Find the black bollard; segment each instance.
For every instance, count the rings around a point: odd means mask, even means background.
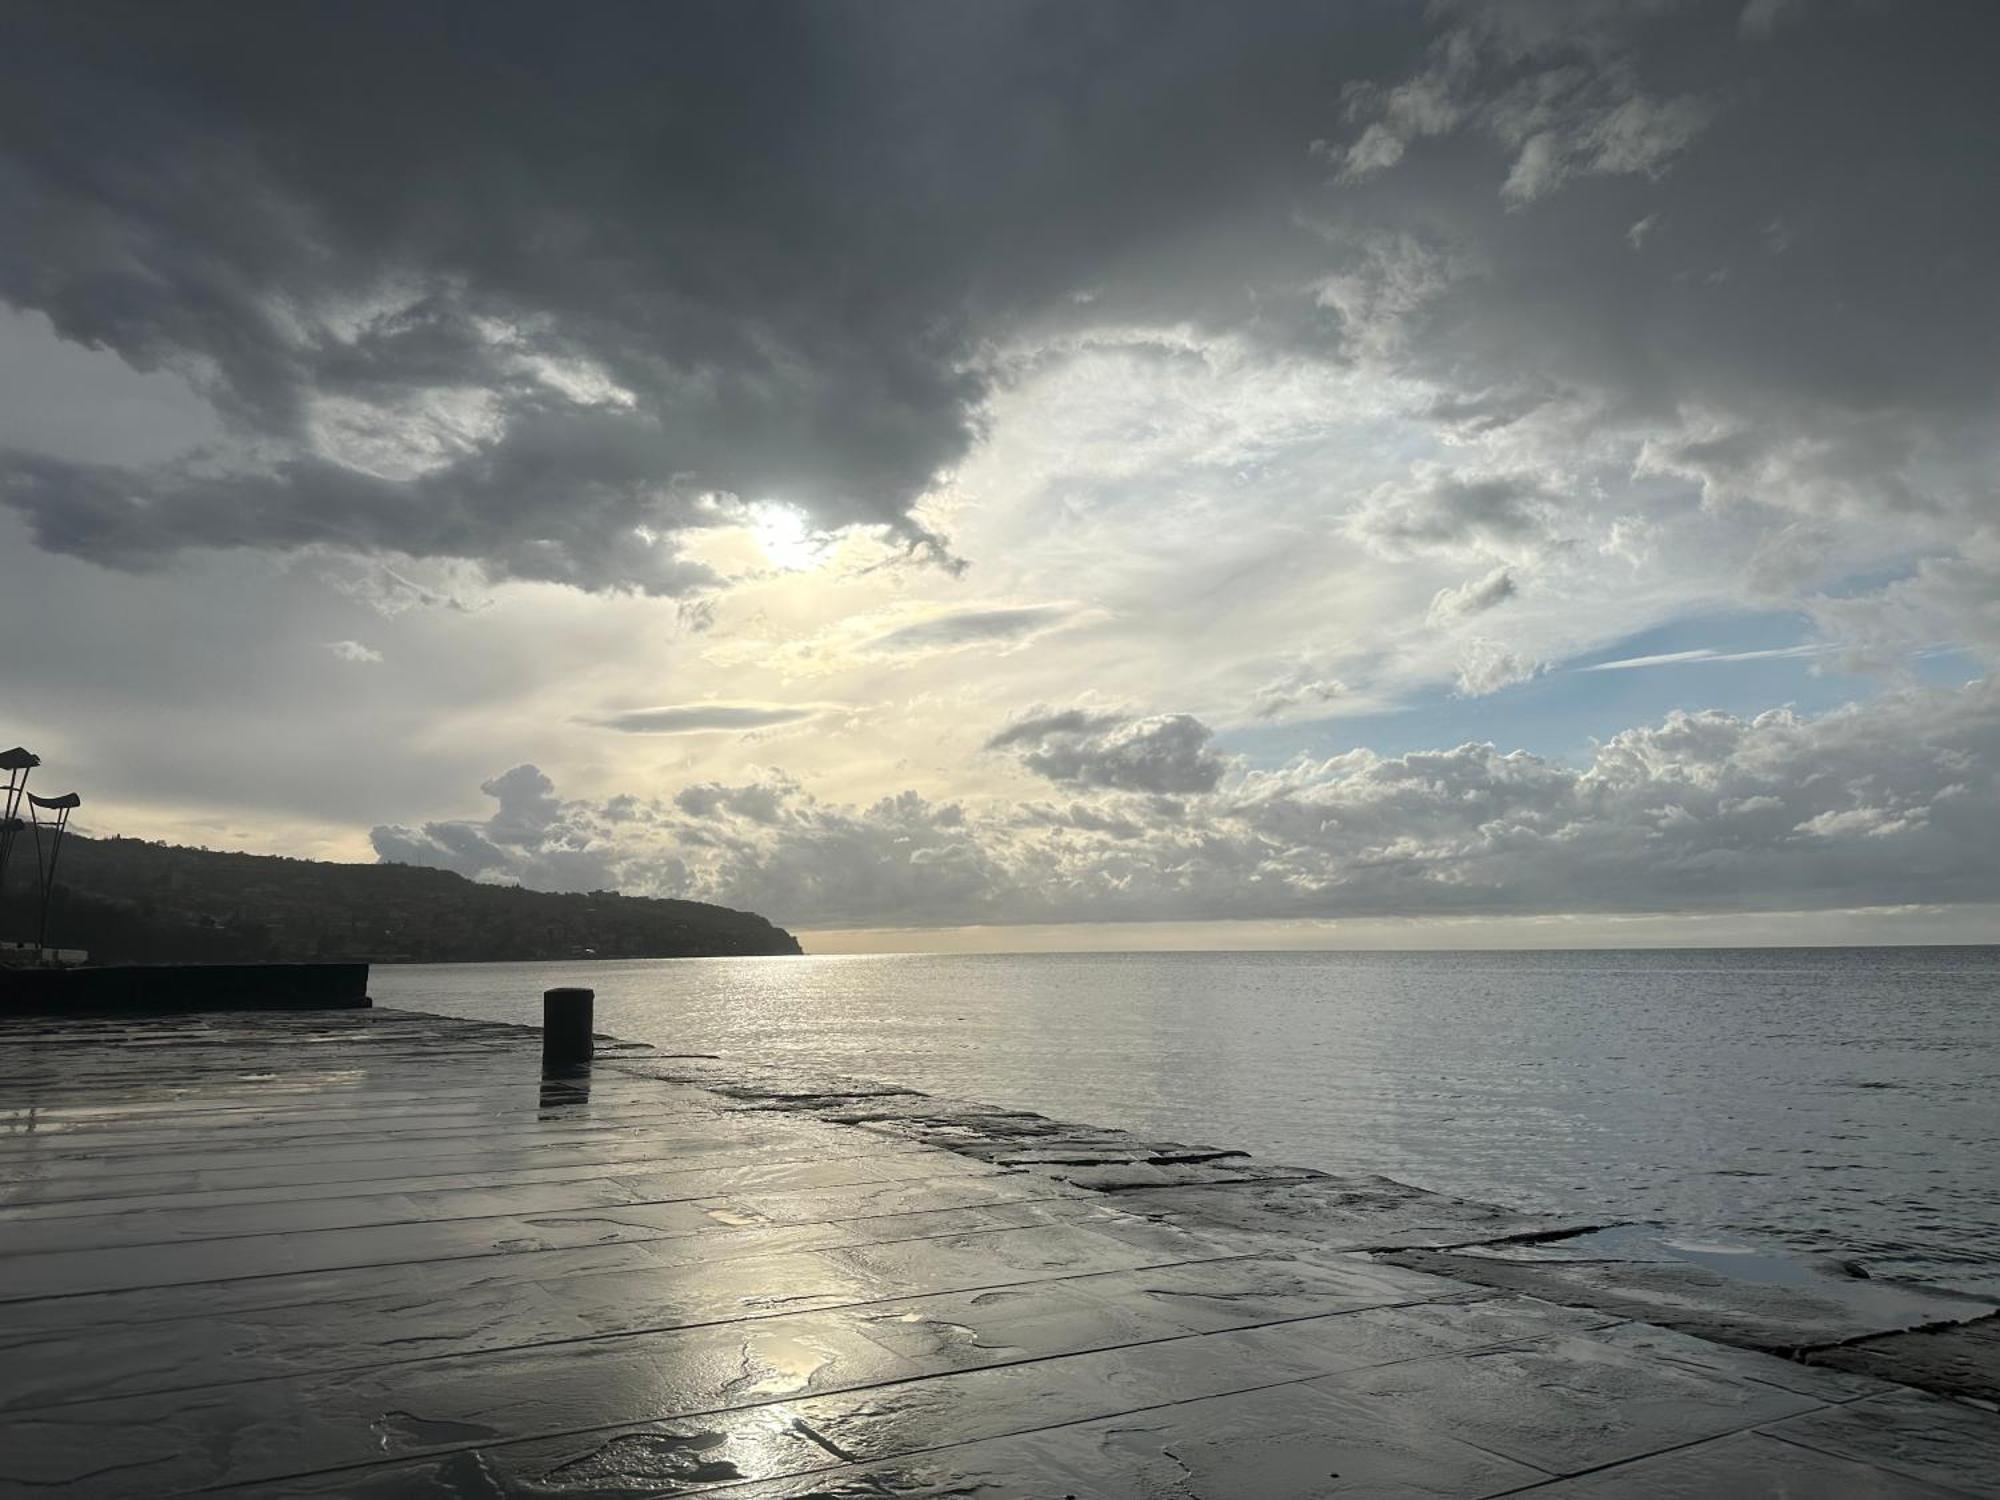
[[[594,991],[588,988],[552,988],[544,992],[544,1034],[543,1061],[545,1073],[588,1071],[593,1052],[593,1013]]]

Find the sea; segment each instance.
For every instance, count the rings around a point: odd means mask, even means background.
[[[1659,951],[1176,953],[825,956],[376,967],[370,991],[381,1005],[539,1025],[541,990],[561,983],[594,987],[598,1030],[672,1050],[834,1071],[1184,1142],[1246,1149],[1270,1160],[1340,1172],[1377,1172],[1431,1189],[1527,1209],[1656,1227],[1694,1246],[1856,1260],[1871,1273],[2000,1295],[2000,946]]]

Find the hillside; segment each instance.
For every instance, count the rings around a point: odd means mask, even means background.
[[[627,897],[611,893],[556,894],[475,883],[451,872],[410,866],[341,864],[186,848],[124,838],[94,839],[72,836],[64,845],[47,938],[52,946],[88,949],[97,962],[353,959],[424,962],[784,954],[801,951],[793,936],[756,915],[698,902]],[[31,938],[34,924],[33,850],[17,846],[0,912],[0,938]]]

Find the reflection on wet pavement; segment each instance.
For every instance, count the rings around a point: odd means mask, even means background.
[[[1486,1496],[1542,1485],[1552,1495],[1778,1494],[1789,1472],[1827,1496],[1967,1495],[2000,1464],[2000,1432],[1988,1411],[1628,1320],[1659,1260],[1625,1258],[1618,1286],[1565,1307],[1546,1278],[1598,1264],[1611,1238],[1564,1243],[1565,1227],[1372,1179],[1345,1179],[842,1080],[782,1079],[748,1066],[609,1045],[590,1078],[541,1080],[536,1033],[483,1023],[374,1011],[0,1024],[0,1492],[119,1497],[201,1490],[284,1496],[928,1495],[1141,1497]],[[1765,1321],[1795,1315],[1793,1302],[1758,1303]]]

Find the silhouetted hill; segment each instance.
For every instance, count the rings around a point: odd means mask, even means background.
[[[47,938],[52,946],[88,949],[94,962],[350,959],[381,961],[486,961],[597,957],[664,957],[798,953],[796,939],[758,915],[698,902],[627,897],[612,893],[554,894],[477,883],[450,872],[413,866],[341,864],[186,848],[128,838],[94,839],[72,836],[64,845]],[[32,938],[34,918],[33,851],[17,846],[0,915],[0,938]]]

